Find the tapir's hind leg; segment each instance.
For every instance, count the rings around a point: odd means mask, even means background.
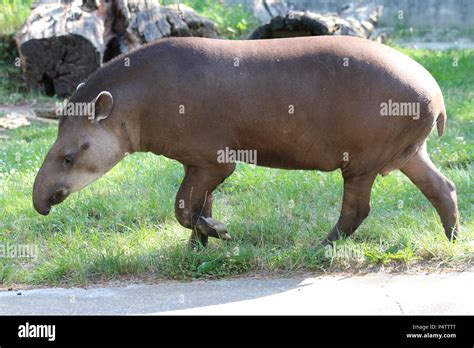
[[[344,176],[344,190],[342,207],[340,217],[336,224],[322,242],[323,245],[328,244],[344,235],[347,236],[351,235],[358,227],[368,215],[370,211],[370,196],[372,185],[378,173],[372,173],[359,176]]]
[[[459,230],[459,216],[457,202],[457,196],[454,184],[450,180],[443,176],[430,159],[427,153],[425,144],[416,155],[409,160],[401,169],[404,174],[415,184],[434,206],[438,213],[442,222],[446,235],[449,240],[453,240],[458,236]]]
[[[190,246],[194,248],[201,244],[206,246],[208,241],[208,237],[214,237],[224,239],[231,239],[224,225],[220,223],[212,218],[212,191],[229,176],[235,168],[235,164],[230,164],[211,168],[185,167],[185,176],[176,197],[175,206],[175,214],[178,221],[181,225],[192,230],[190,242]]]

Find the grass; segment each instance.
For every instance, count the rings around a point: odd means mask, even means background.
[[[441,138],[433,135],[429,141],[429,151],[434,161],[457,186],[463,229],[462,240],[453,244],[446,241],[439,219],[431,205],[402,173],[395,172],[384,178],[378,178],[373,189],[372,212],[353,237],[338,242],[336,250],[319,249],[315,246],[336,221],[340,209],[342,182],[339,172],[329,173],[275,170],[239,164],[237,170],[216,192],[214,217],[226,224],[235,240],[227,244],[212,238],[206,251],[192,252],[185,247],[190,232],[181,227],[174,218],[173,201],[183,175],[181,165],[174,161],[149,154],[137,154],[128,157],[101,179],[55,208],[48,217],[41,217],[32,208],[31,193],[34,176],[56,135],[56,126],[39,125],[8,131],[9,140],[0,140],[0,246],[33,245],[38,251],[36,259],[0,257],[0,279],[4,284],[19,283],[83,284],[96,279],[106,279],[129,275],[181,279],[231,276],[251,272],[331,271],[345,269],[356,271],[362,268],[381,267],[414,267],[427,263],[439,267],[463,268],[471,264],[474,248],[474,191],[472,187],[474,145],[474,51],[449,51],[443,52],[404,50],[430,70],[442,87],[445,94],[449,117],[446,134]],[[453,58],[458,58],[458,67],[452,66]]]
[[[9,34],[13,32],[22,26],[29,14],[31,5],[34,0],[0,0],[0,35]]]

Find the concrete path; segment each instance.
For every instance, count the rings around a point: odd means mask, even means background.
[[[21,314],[25,315],[46,314],[68,315],[73,314],[91,315],[96,314],[172,314],[187,315],[208,314],[212,315],[253,314],[273,315],[283,314],[296,315],[391,314],[474,314],[474,272],[425,275],[395,275],[381,274],[345,277],[339,276],[303,277],[272,279],[245,278],[232,280],[181,282],[168,282],[152,285],[131,285],[120,287],[81,289],[77,288],[64,289],[60,288],[0,292],[0,315]]]

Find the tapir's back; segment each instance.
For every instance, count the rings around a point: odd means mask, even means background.
[[[155,94],[161,96],[153,110],[169,115],[176,114],[178,105],[185,107],[186,117],[175,119],[169,126],[169,133],[182,138],[199,139],[203,135],[211,148],[226,146],[257,149],[261,165],[281,167],[316,168],[330,171],[340,165],[340,154],[347,148],[362,152],[366,149],[390,141],[411,143],[421,137],[426,137],[433,124],[435,112],[429,108],[444,108],[439,88],[433,78],[422,66],[400,53],[386,46],[367,40],[350,37],[308,37],[287,39],[236,41],[193,38],[171,39],[162,41],[146,53],[155,58],[158,83],[166,81]],[[416,121],[411,118],[382,117],[381,104],[391,102],[420,102],[420,117]]]

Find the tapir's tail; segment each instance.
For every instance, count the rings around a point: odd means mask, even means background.
[[[441,112],[439,113],[436,121],[437,125],[438,136],[441,137],[443,134],[445,129],[447,117],[446,110],[443,102],[443,107]]]

